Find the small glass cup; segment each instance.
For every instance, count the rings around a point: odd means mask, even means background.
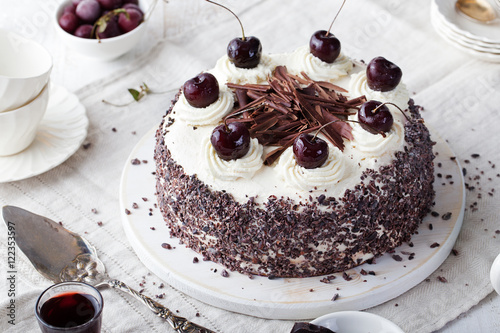
[[[43,333],[58,333],[62,332],[79,333],[100,333],[101,329],[101,324],[103,304],[103,300],[102,296],[98,290],[92,286],[81,282],[63,282],[54,285],[45,290],[40,296],[36,303],[35,312],[40,328]]]

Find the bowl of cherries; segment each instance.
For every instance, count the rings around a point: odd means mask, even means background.
[[[112,60],[126,53],[135,47],[142,37],[145,31],[147,21],[142,0],[67,0],[62,3],[57,10],[55,23],[56,29],[65,44],[72,49],[85,56],[101,60]]]

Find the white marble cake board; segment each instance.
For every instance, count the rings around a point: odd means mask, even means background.
[[[436,217],[428,215],[412,240],[414,247],[405,244],[397,248],[393,254],[387,254],[377,259],[375,264],[364,264],[346,272],[353,280],[347,281],[339,274],[329,283],[320,282],[323,277],[300,278],[280,278],[271,280],[265,277],[256,276],[252,279],[245,275],[229,271],[229,277],[222,277],[223,267],[210,261],[203,261],[202,256],[180,244],[176,238],[171,238],[156,203],[153,153],[155,142],[154,136],[156,128],[152,128],[140,141],[132,151],[123,171],[121,182],[120,201],[123,226],[130,242],[143,264],[161,279],[175,288],[203,302],[226,310],[263,318],[296,320],[314,318],[332,312],[343,310],[360,310],[372,307],[392,299],[407,291],[425,279],[440,266],[451,252],[462,225],[465,202],[465,191],[461,168],[457,161],[450,158],[454,155],[445,141],[432,132],[432,137],[437,143],[434,150],[439,153],[435,161],[436,173],[442,173],[442,178],[436,177],[435,185],[436,195],[436,206],[432,209],[440,214]],[[375,275],[360,275],[362,269],[366,271],[373,271]],[[441,216],[451,211],[451,218],[445,221]],[[396,262],[392,255],[398,255],[404,260]],[[136,158],[143,162],[137,165],[130,162]],[[162,248],[163,242],[171,245],[172,249]],[[413,261],[409,259],[408,253],[415,253]],[[195,256],[199,259],[199,263],[192,263]],[[440,245],[431,247],[435,242]],[[131,214],[125,213],[126,208]]]

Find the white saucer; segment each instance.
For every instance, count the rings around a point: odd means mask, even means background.
[[[413,247],[405,243],[394,251],[402,261],[395,260],[390,253],[377,259],[374,265],[364,264],[346,272],[352,278],[347,281],[341,273],[333,274],[336,278],[329,283],[322,282],[322,277],[270,279],[256,276],[252,279],[245,275],[229,271],[229,277],[221,276],[225,268],[213,262],[202,260],[202,256],[180,244],[178,239],[170,237],[169,231],[156,204],[155,164],[152,158],[155,145],[155,127],[143,137],[132,151],[122,173],[120,189],[120,204],[123,227],[131,245],[144,265],[161,279],[175,288],[205,303],[231,311],[262,318],[299,320],[315,318],[336,311],[363,310],[393,299],[424,280],[443,263],[451,251],[462,225],[465,202],[465,191],[461,168],[446,142],[431,130],[437,154],[435,164],[440,163],[441,167],[436,167],[436,173],[445,172],[455,181],[450,182],[438,177],[435,182],[436,204],[433,208],[439,216],[428,215],[412,239]],[[451,218],[443,221],[441,214],[451,212]],[[168,243],[172,249],[163,248],[162,243]],[[410,253],[415,253],[414,259],[409,258]],[[136,159],[143,162],[131,164]],[[200,262],[193,263],[195,256]],[[365,274],[371,271],[376,275]],[[439,246],[430,246],[436,242]],[[433,224],[432,231],[428,224]]]
[[[491,267],[490,272],[490,277],[491,283],[493,287],[498,294],[500,294],[500,253],[495,259]]]
[[[500,63],[500,44],[487,44],[478,40],[474,40],[467,37],[465,33],[460,34],[455,31],[445,24],[450,23],[439,13],[436,5],[432,3],[431,10],[431,23],[438,34],[447,42],[454,47],[479,59],[489,62]]]
[[[452,39],[458,43],[466,47],[479,51],[484,52],[488,52],[494,54],[500,54],[500,44],[497,45],[484,43],[476,40],[470,39],[463,35],[457,33],[448,27],[443,19],[436,10],[431,10],[431,20],[435,27],[435,28],[440,30],[447,35]]]
[[[0,183],[14,181],[24,179],[41,174],[59,165],[76,152],[87,135],[88,121],[84,107],[76,96],[60,86],[52,84],[50,88],[48,106],[45,115],[40,124],[35,140],[27,149],[17,154],[0,158]]]
[[[493,44],[498,45],[500,44],[500,20],[490,24],[484,24],[473,21],[458,13],[455,7],[456,0],[435,0],[433,1],[437,8],[437,9],[444,19],[444,23],[457,33],[465,36],[471,39]]]
[[[341,311],[322,316],[312,321],[311,323],[325,327],[337,333],[368,333],[366,332],[375,333],[404,333],[404,331],[392,322],[382,317],[371,313],[358,311]]]

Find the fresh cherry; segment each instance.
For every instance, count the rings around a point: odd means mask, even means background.
[[[70,13],[75,14],[76,8],[77,7],[73,4],[71,3],[67,5],[63,8],[62,14]]]
[[[102,8],[108,10],[112,10],[121,7],[123,2],[122,0],[97,0]]]
[[[241,68],[255,68],[259,64],[262,52],[262,46],[260,41],[258,38],[251,36],[247,37],[239,38],[233,38],[228,45],[227,50],[227,54],[229,59],[236,67]]]
[[[240,158],[246,155],[250,148],[250,135],[246,126],[242,123],[237,122],[233,122],[228,124],[221,124],[214,129],[211,136],[211,143],[220,158],[224,160],[232,160]]]
[[[304,322],[297,322],[299,323],[295,323],[290,333],[334,333],[333,331],[329,329],[319,325],[315,325],[310,323]]]
[[[384,104],[378,101],[371,100],[364,103],[361,107],[358,113],[358,119],[364,129],[373,134],[377,134],[380,132],[389,132],[393,124],[393,117],[388,107]]]
[[[309,44],[310,49],[310,53],[324,62],[329,63],[333,63],[337,59],[340,54],[341,50],[341,44],[339,40],[330,32],[333,25],[335,21],[342,9],[346,1],[347,0],[343,0],[342,4],[331,23],[328,31],[322,30],[316,31],[311,37]]]
[[[307,169],[313,169],[319,167],[324,164],[328,157],[328,145],[325,141],[318,137],[315,137],[310,134],[306,134],[302,133],[295,140],[293,144],[293,151],[297,164]]]
[[[338,57],[340,53],[341,49],[341,44],[339,40],[331,33],[324,30],[319,30],[314,33],[311,38],[309,43],[310,49],[311,54],[323,61],[327,63],[333,63]]]
[[[79,2],[76,8],[76,16],[83,21],[93,24],[101,15],[101,9],[98,0],[83,0]]]
[[[61,28],[65,31],[69,33],[73,33],[78,26],[79,21],[77,17],[72,13],[69,12],[64,14],[59,18],[59,24]]]
[[[218,82],[214,75],[207,73],[202,73],[191,79],[185,82],[183,86],[183,92],[186,99],[191,106],[198,108],[203,108],[208,106],[213,103],[218,99],[219,95],[219,87]]]
[[[123,13],[120,13],[119,16],[118,20],[118,24],[121,30],[125,33],[129,32],[135,29],[141,22],[143,18],[143,14],[142,11],[132,8],[128,8],[124,10],[128,13],[127,14]]]
[[[98,39],[105,39],[115,37],[121,34],[122,33],[119,27],[118,23],[118,19],[116,16],[112,16],[108,21],[107,19],[105,27],[103,31],[101,31],[102,26],[98,26],[96,31],[96,35]]]
[[[141,9],[138,5],[130,3],[127,3],[122,6],[123,9],[135,9],[143,15],[143,11]],[[141,19],[142,21],[142,18]]]
[[[384,92],[392,90],[399,84],[402,77],[402,72],[400,68],[393,63],[382,57],[377,57],[372,59],[368,65],[366,71],[367,79],[367,83],[370,89]]]
[[[75,30],[74,35],[77,37],[90,39],[92,34],[93,26],[89,24],[83,24],[85,25],[81,25]]]

